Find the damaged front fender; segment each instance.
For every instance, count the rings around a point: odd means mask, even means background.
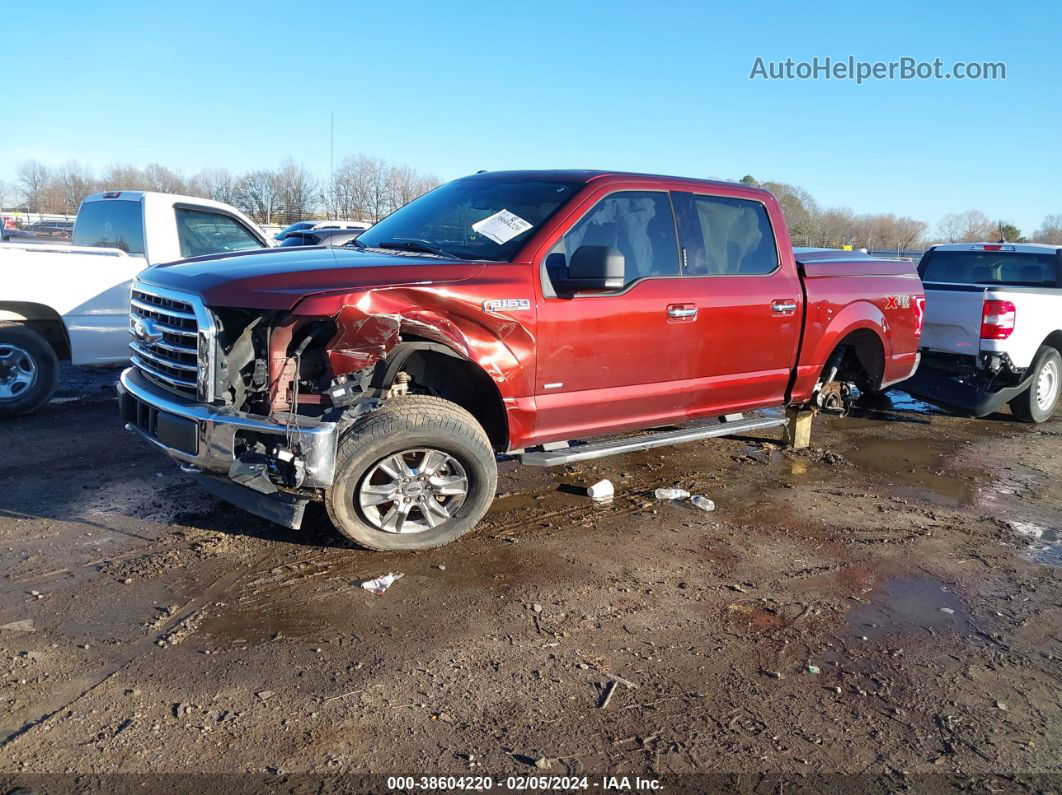
[[[385,359],[402,341],[425,340],[442,344],[461,357],[479,365],[497,385],[504,398],[531,393],[530,363],[534,356],[533,335],[529,328],[505,315],[484,310],[481,301],[474,295],[465,296],[455,289],[412,286],[369,290],[356,296],[322,296],[309,298],[296,308],[297,315],[335,316],[336,334],[327,345],[327,354],[335,377],[363,370]]]

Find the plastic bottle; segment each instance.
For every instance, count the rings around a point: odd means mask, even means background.
[[[693,505],[705,511],[710,512],[715,510],[715,504],[712,500],[701,495],[694,495],[690,500]]]
[[[690,498],[690,493],[680,488],[657,488],[654,493],[657,500],[676,500]]]

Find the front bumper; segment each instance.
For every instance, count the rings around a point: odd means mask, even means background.
[[[117,388],[121,413],[127,429],[135,432],[190,470],[227,476],[241,448],[252,439],[276,437],[276,443],[288,445],[303,461],[306,475],[301,485],[312,488],[325,488],[332,485],[334,476],[337,432],[336,423],[315,421],[300,417],[296,428],[266,417],[231,411],[225,412],[206,404],[191,403],[148,380],[133,367],[122,371]]]

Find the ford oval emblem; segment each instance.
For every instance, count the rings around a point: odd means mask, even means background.
[[[159,341],[163,338],[163,334],[158,328],[154,320],[144,317],[139,317],[134,320],[133,327],[133,334],[138,341],[144,343],[153,343]]]

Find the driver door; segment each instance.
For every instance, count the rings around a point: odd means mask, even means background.
[[[538,307],[538,354],[535,387],[537,441],[563,440],[664,423],[692,415],[703,396],[695,381],[700,330],[696,297],[690,294],[691,281],[681,278],[673,208],[668,191],[618,191],[604,196],[568,228],[551,249],[541,270],[543,296]],[[612,246],[624,256],[624,286],[616,290],[564,294],[553,288],[580,245]]]

